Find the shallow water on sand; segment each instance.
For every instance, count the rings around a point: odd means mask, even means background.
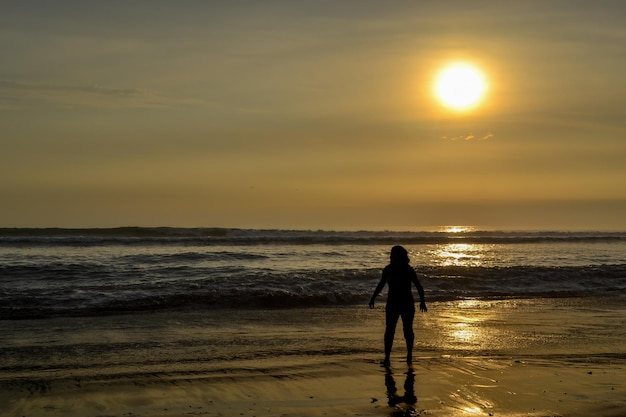
[[[108,375],[116,375],[123,368],[123,373],[179,372],[200,372],[226,367],[236,367],[238,362],[264,362],[269,365],[282,359],[300,357],[312,359],[333,355],[360,355],[374,360],[382,356],[382,335],[384,328],[384,309],[381,305],[372,311],[363,306],[301,309],[183,311],[121,316],[9,321],[0,321],[0,380],[22,377],[36,378]],[[625,360],[626,308],[618,299],[538,299],[489,301],[471,300],[431,303],[428,313],[416,313],[415,328],[416,335],[415,358],[452,356],[529,357],[548,360],[552,358],[589,361]],[[397,331],[393,354],[395,361],[401,361],[406,352],[400,327]]]
[[[384,309],[381,305],[372,311],[363,306],[292,309],[175,311],[117,316],[0,321],[0,415],[115,415],[179,416],[194,413],[213,415],[304,416],[341,415],[383,416],[396,415],[469,416],[623,416],[626,409],[626,353],[624,348],[626,308],[620,299],[578,299],[470,300],[430,303],[428,313],[417,315],[415,322],[416,342],[413,372],[404,363],[405,348],[401,330],[397,329],[391,369],[381,368]],[[409,380],[417,402],[393,404],[397,399],[389,394],[394,385],[398,396],[403,396]]]

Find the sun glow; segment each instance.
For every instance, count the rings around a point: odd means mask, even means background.
[[[475,228],[471,226],[445,226],[441,228],[441,231],[445,233],[454,233],[452,234],[458,233],[462,233],[471,232],[475,230]]]
[[[487,88],[487,82],[482,72],[477,68],[471,65],[464,63],[455,63],[445,67],[439,72],[436,79],[434,90],[436,98],[446,107],[454,110],[461,111],[469,110],[479,104],[485,95]]]

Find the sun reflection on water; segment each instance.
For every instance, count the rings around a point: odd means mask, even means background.
[[[493,347],[498,345],[498,333],[488,329],[484,323],[498,319],[494,315],[488,304],[481,300],[469,299],[460,301],[456,304],[456,308],[452,313],[441,317],[441,325],[445,330],[445,338],[443,342],[447,349],[452,350],[456,350],[471,351],[483,349],[487,346]]]
[[[462,409],[465,413],[474,415],[479,414],[484,414],[483,410],[479,407],[465,407]]]
[[[441,231],[445,233],[462,233],[471,232],[475,230],[475,228],[471,226],[445,226],[441,228]]]
[[[471,343],[477,336],[476,332],[471,329],[467,323],[456,323],[455,326],[458,329],[452,332],[452,336],[458,340],[465,343]]]
[[[440,245],[434,252],[434,257],[438,264],[442,266],[483,266],[483,245],[463,243]]]

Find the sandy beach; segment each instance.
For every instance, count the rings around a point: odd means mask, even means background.
[[[397,334],[391,368],[380,367],[383,307],[370,312],[365,307],[234,311],[184,311],[128,316],[12,321],[1,321],[2,363],[0,370],[0,415],[5,416],[336,416],[588,416],[622,417],[626,415],[626,356],[623,343],[625,310],[619,300],[545,299],[541,300],[465,301],[432,304],[429,312],[416,318],[416,359],[411,367],[403,363],[404,341]]]

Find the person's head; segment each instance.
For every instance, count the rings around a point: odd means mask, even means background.
[[[407,264],[410,262],[407,250],[403,247],[398,245],[393,247],[392,248],[390,254],[390,259],[391,263],[396,264]]]

